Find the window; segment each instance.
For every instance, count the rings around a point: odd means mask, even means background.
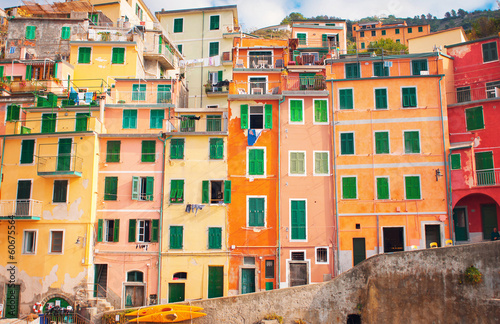
[[[255,265],[255,257],[244,257],[243,262],[244,265]]]
[[[251,175],[264,175],[265,173],[265,153],[264,149],[248,149],[248,174]]]
[[[68,40],[70,39],[71,31],[71,27],[62,27],[61,34],[61,39],[64,40]]]
[[[365,49],[365,44],[363,41],[361,44],[361,49]]]
[[[158,109],[153,109],[151,110],[150,111],[150,128],[153,129],[162,129],[163,125],[164,114],[164,110]]]
[[[62,253],[63,251],[63,231],[53,230],[54,231],[50,231],[50,246],[49,253]]]
[[[171,180],[170,199],[170,203],[183,203],[184,201],[184,180]]]
[[[342,109],[353,109],[353,89],[340,89],[339,92],[339,108]]]
[[[193,115],[181,115],[181,119],[182,117],[180,128],[181,132],[195,132],[195,120],[200,118]]]
[[[384,65],[385,62],[374,62],[373,65],[373,70],[374,76],[382,77],[385,76],[389,76],[389,67]]]
[[[396,39],[396,43],[400,43],[400,39]]]
[[[400,29],[398,28],[395,29],[395,34],[400,34]]]
[[[137,127],[137,110],[133,109],[124,109],[123,112],[123,129],[136,129]]]
[[[25,37],[27,40],[34,40],[36,37],[36,26],[26,26],[26,30]]]
[[[342,198],[345,199],[356,199],[357,197],[357,178],[355,177],[342,177]]]
[[[135,13],[140,20],[142,21],[143,19],[143,10],[137,3],[136,5],[136,9]]]
[[[106,220],[100,219],[98,221],[97,242],[119,242],[119,227],[120,219],[110,219]]]
[[[68,180],[54,180],[53,197],[53,203],[66,203],[67,201]]]
[[[325,264],[329,263],[328,256],[328,248],[326,247],[317,247],[316,250],[316,263],[322,264],[325,263]]]
[[[423,32],[423,27],[421,26],[418,27],[418,32]]]
[[[317,123],[328,123],[328,115],[327,100],[314,100],[314,122]]]
[[[157,86],[157,103],[167,103],[171,102],[171,85],[169,85],[161,84]]]
[[[132,200],[149,201],[153,201],[154,195],[154,177],[141,177],[133,176],[132,181]]]
[[[467,131],[477,130],[486,128],[485,127],[484,122],[483,109],[481,105],[480,107],[476,107],[465,109],[466,121],[466,127]]]
[[[218,227],[211,227],[209,228],[208,229],[208,249],[221,249],[222,247],[222,228]]]
[[[227,203],[231,203],[231,181],[213,180],[206,180],[202,182],[202,203],[218,204]]]
[[[267,91],[267,78],[265,77],[249,77],[249,93],[252,94],[265,94]]]
[[[365,36],[364,31],[361,31],[360,34],[360,38],[366,37]]]
[[[127,282],[143,282],[143,272],[139,271],[129,271],[131,272],[127,272]]]
[[[377,190],[377,199],[381,200],[384,199],[389,199],[389,178],[385,177],[378,177],[376,178]]]
[[[485,83],[486,89],[487,98],[494,98],[498,96],[500,96],[500,81],[495,81],[493,82],[487,82]]]
[[[174,21],[174,28],[173,32],[175,33],[179,33],[183,32],[183,18],[175,18]]]
[[[290,115],[290,122],[293,123],[299,123],[303,122],[303,101],[301,100],[291,100],[289,101]]]
[[[177,272],[173,274],[173,280],[177,280],[181,279],[179,280],[187,279],[187,273],[185,272]]]
[[[459,153],[455,154],[451,154],[451,168],[452,170],[456,170],[461,169],[461,154]]]
[[[146,84],[133,84],[132,91],[132,101],[145,101],[146,99]]]
[[[419,131],[404,131],[404,139],[405,153],[408,154],[416,153],[420,153],[420,140]]]
[[[470,86],[467,86],[463,87],[458,87],[456,88],[457,96],[457,102],[459,103],[464,102],[471,101],[471,90]]]
[[[307,240],[306,227],[306,200],[291,200],[291,204],[290,208],[291,214],[291,240]]]
[[[53,113],[42,113],[42,118],[41,133],[54,133],[56,129],[56,124],[57,114]]]
[[[381,32],[382,36],[386,36],[386,30],[382,30]]]
[[[403,108],[416,107],[417,107],[417,101],[416,88],[414,87],[403,87],[402,90],[402,94]]]
[[[240,115],[241,129],[248,129],[250,125],[250,129],[272,129],[272,105],[267,103],[264,107],[260,106],[251,106],[249,112],[248,105],[240,105]]]
[[[20,106],[18,105],[11,105],[7,106],[7,112],[6,121],[18,121],[20,118]]]
[[[216,16],[210,16],[210,30],[218,30],[220,27],[220,16],[218,15],[214,15]]]
[[[420,184],[420,176],[405,176],[405,195],[406,199],[421,199]]]
[[[149,141],[142,141],[141,160],[141,162],[155,162],[156,154],[156,141],[151,141],[147,140]]]
[[[183,45],[182,44],[178,44],[177,47],[178,51],[182,54],[183,54]]]
[[[207,126],[207,132],[212,131],[221,131],[222,120],[222,116],[220,115],[207,115],[207,123],[206,128]]]
[[[426,59],[422,59],[424,60],[412,60],[412,75],[419,75],[423,74],[420,72],[424,71],[428,71],[428,63]]]
[[[387,93],[387,89],[383,88],[385,89],[375,89],[375,107],[377,110],[380,109],[387,109],[388,107]]]
[[[107,144],[106,158],[106,162],[119,162],[120,160],[120,155],[121,141],[108,141]]]
[[[98,25],[98,19],[99,15],[98,14],[94,14],[90,13],[88,15],[89,20],[90,20],[95,24],[93,25]]]
[[[183,247],[183,226],[170,226],[170,249],[182,249]]]
[[[125,52],[125,48],[112,48],[112,64],[123,64],[125,60],[124,61]]]
[[[345,78],[348,79],[353,79],[360,78],[360,64],[358,63],[346,63],[345,66]]]
[[[275,271],[274,260],[265,260],[265,278],[268,279],[273,279],[275,275]]]
[[[117,199],[117,189],[118,177],[105,177],[104,198],[104,200],[116,201]]]
[[[307,45],[307,34],[305,33],[297,33],[296,35],[299,41],[299,45]]]
[[[223,159],[224,153],[224,139],[222,138],[210,138],[209,143],[209,153],[210,159],[216,160]]]
[[[289,165],[290,169],[289,171],[290,175],[306,175],[305,156],[305,152],[289,152]]]
[[[498,60],[497,44],[496,41],[494,42],[486,43],[482,44],[483,56],[483,62],[485,63]]]
[[[35,140],[31,139],[29,140],[22,140],[21,149],[20,165],[21,164],[31,164],[34,162],[34,158]]]
[[[378,154],[388,154],[390,153],[389,142],[389,132],[385,131],[380,131],[382,132],[375,132],[375,153]]]
[[[78,59],[78,63],[83,64],[89,64],[91,60],[91,52],[92,48],[90,47],[80,47],[79,50]]]
[[[147,220],[133,219],[129,219],[129,233],[128,242],[142,242],[146,243],[151,242],[158,242],[159,224],[159,219]]]
[[[76,113],[76,120],[75,131],[78,132],[82,132],[87,131],[88,127],[88,120],[91,116],[90,113]]]
[[[409,27],[408,29],[408,33],[412,33],[412,27]]]
[[[210,42],[209,45],[209,57],[215,56],[219,55],[219,42]]]
[[[329,152],[325,151],[323,152],[314,152],[314,175],[329,175]]]
[[[352,133],[341,133],[340,136],[340,144],[341,155],[351,155],[355,154],[354,137],[354,133],[350,132]]]
[[[305,252],[297,251],[291,251],[291,259],[294,261],[304,261],[305,259]]]
[[[28,231],[24,231],[23,238],[23,254],[35,254],[36,252],[37,235],[37,231],[32,231],[26,230]]]
[[[183,159],[184,157],[184,139],[171,139],[170,152],[170,159]]]
[[[265,226],[265,198],[249,197],[248,200],[248,226],[256,226],[261,227]]]
[[[376,36],[376,31],[371,31],[371,36]]]

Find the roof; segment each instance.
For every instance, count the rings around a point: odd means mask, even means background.
[[[447,29],[434,32],[430,33],[426,35],[419,36],[409,39],[409,41],[414,39],[423,38],[421,37],[426,37],[438,34],[455,30],[461,30],[464,36],[465,36],[465,32],[462,26],[458,26],[460,27],[455,27]]]
[[[295,22],[344,22],[347,20],[343,19],[299,19],[297,20],[293,20],[292,23]]]
[[[155,14],[157,15],[160,14],[184,13],[185,12],[208,11],[212,11],[231,10],[237,10],[237,5],[229,5],[225,6],[215,6],[211,7],[193,8],[184,9],[172,10],[164,10],[164,8],[163,7],[161,11],[157,11]]]
[[[445,48],[449,48],[453,47],[460,46],[473,43],[476,43],[488,40],[493,39],[499,38],[499,35],[493,35],[495,36],[491,36],[479,39],[472,40],[460,43],[448,45],[445,45]]]
[[[353,61],[357,62],[366,61],[377,61],[384,60],[403,59],[420,58],[429,57],[435,57],[442,56],[450,59],[454,59],[454,58],[444,53],[440,52],[430,52],[426,53],[405,54],[399,55],[386,55],[382,56],[380,55],[374,56],[360,57],[358,58],[354,55],[347,57],[339,59],[327,59],[327,61],[331,63],[334,62],[348,62]]]

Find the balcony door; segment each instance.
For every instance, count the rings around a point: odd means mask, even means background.
[[[16,208],[15,212],[16,216],[29,216],[30,207],[31,189],[31,180],[19,180],[18,183],[17,195],[16,204]]]
[[[70,171],[71,162],[72,140],[71,138],[62,138],[64,139],[59,139],[58,151],[57,162],[57,171]]]
[[[477,184],[481,186],[490,185],[495,185],[495,173],[494,169],[493,156],[491,151],[487,151],[485,152],[481,152],[475,153],[475,157],[477,176]]]

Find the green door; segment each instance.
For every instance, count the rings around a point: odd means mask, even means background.
[[[12,285],[8,284],[7,287],[7,293],[5,306],[4,310],[6,319],[7,318],[18,318],[19,300],[20,285]]]
[[[209,269],[209,273],[208,294],[208,298],[212,298],[221,297],[223,296],[223,267],[221,266],[210,266]]]
[[[180,302],[185,300],[185,284],[183,283],[169,283],[169,296],[168,301],[169,303]]]
[[[482,226],[483,230],[483,239],[487,239],[487,240],[491,239],[491,233],[493,232],[493,228],[498,227],[497,221],[496,204],[488,204],[484,205],[481,205]]]
[[[353,265],[355,266],[362,261],[366,259],[366,255],[365,238],[353,238]]]
[[[16,206],[16,215],[19,216],[29,216],[29,212],[31,193],[31,180],[19,180],[18,183],[17,195]]]
[[[457,241],[467,241],[468,239],[467,222],[466,207],[458,207],[454,209],[453,210],[453,219],[454,223],[455,239]]]
[[[490,150],[489,152],[485,152],[475,153],[475,157],[477,176],[477,185],[495,185],[495,174],[494,169],[492,152]]]
[[[58,153],[57,162],[57,171],[69,171],[70,169],[71,161],[72,139],[59,139]]]
[[[87,131],[88,125],[88,119],[90,116],[90,114],[88,113],[77,113],[76,116],[76,122],[75,131],[78,132]]]
[[[251,293],[255,292],[255,269],[242,269],[242,276],[241,281],[242,279],[241,286],[241,293],[244,294]]]

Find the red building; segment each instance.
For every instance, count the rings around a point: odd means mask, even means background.
[[[448,93],[448,116],[449,120],[452,202],[450,206],[453,210],[455,239],[458,243],[463,242],[477,242],[489,239],[493,228],[498,226],[500,211],[500,151],[498,126],[500,122],[500,83],[499,36],[495,36],[477,40],[446,46],[449,55],[454,58],[454,73],[452,79],[452,92]]]

